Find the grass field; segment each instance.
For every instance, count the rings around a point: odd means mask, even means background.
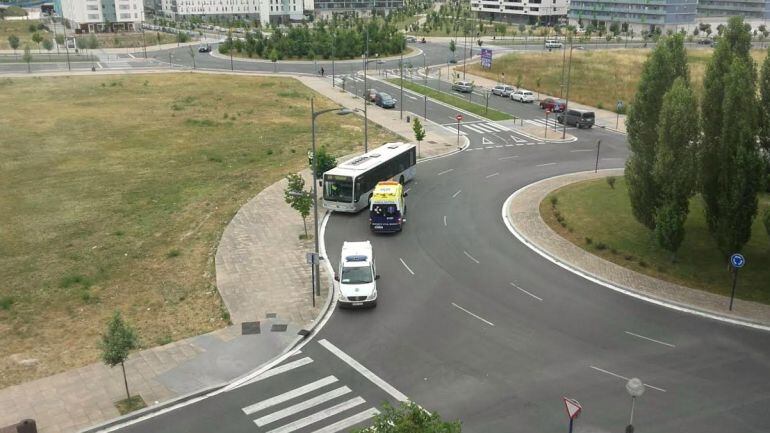
[[[0,107],[14,107],[0,115],[0,191],[0,318],[0,388],[99,360],[98,341],[113,310],[120,309],[128,321],[137,328],[144,348],[223,327],[228,320],[215,286],[214,256],[223,228],[246,201],[286,174],[306,168],[310,139],[309,90],[294,79],[258,78],[189,74],[112,77],[0,78]],[[363,146],[363,123],[358,116],[321,116],[317,122],[317,142],[337,154],[346,154]],[[370,124],[370,142],[384,142],[397,138]],[[334,107],[330,101],[317,97],[316,109]],[[28,359],[38,360],[30,366],[21,365]]]
[[[97,37],[99,48],[141,48],[145,44],[149,47],[159,44],[160,37],[160,44],[165,44],[176,43],[177,39],[175,35],[159,32],[147,31],[144,35],[144,40],[141,32],[98,33],[93,34]],[[89,38],[90,35],[76,37],[78,41],[78,46],[83,46],[82,40]]]
[[[685,240],[676,256],[676,262],[672,262],[670,253],[656,246],[650,231],[634,220],[631,214],[626,185],[621,176],[612,190],[604,179],[579,183],[567,186],[554,192],[540,204],[541,214],[550,227],[580,247],[613,262],[639,272],[676,283],[728,296],[731,288],[732,276],[728,273],[727,260],[717,251],[716,244],[707,229],[701,200],[698,196],[692,199],[686,226]],[[758,217],[753,224],[752,238],[742,252],[747,258],[747,265],[740,272],[736,294],[738,298],[770,304],[770,239]],[[556,208],[564,219],[566,229],[557,221],[551,202],[551,196],[556,196],[558,201]],[[770,195],[760,197],[760,210],[770,208]]]
[[[405,80],[404,81],[404,88],[425,95],[429,97],[446,103],[472,113],[494,120],[504,120],[513,119],[512,115],[492,109],[486,109],[485,105],[481,105],[471,102],[464,98],[447,94],[431,88]],[[400,79],[396,78],[386,80],[396,85],[400,85]],[[477,94],[476,99],[482,99]],[[458,94],[459,95],[467,95],[465,94]]]
[[[617,50],[573,50],[572,69],[570,83],[570,100],[594,107],[615,110],[616,100],[622,100],[627,104],[632,101],[637,87],[642,66],[651,50],[646,49],[619,49]],[[563,53],[556,50],[552,52],[514,53],[495,58],[491,70],[483,70],[479,64],[468,65],[470,72],[499,82],[504,72],[506,83],[515,85],[520,75],[523,88],[555,96],[566,96],[566,92],[560,93]],[[688,54],[691,78],[696,94],[700,95],[707,62],[712,54],[712,49],[688,49]],[[752,55],[758,63],[763,62],[768,50],[753,50]],[[540,78],[540,86],[536,83]]]
[[[15,34],[20,40],[19,52],[23,51],[24,45],[29,44],[31,50],[37,51],[37,46],[32,40],[33,32],[29,32],[29,26],[39,24],[40,20],[30,20],[10,21],[0,20],[0,50],[10,50],[11,48],[8,41],[8,37]],[[44,38],[53,39],[53,35],[45,30],[37,30]]]

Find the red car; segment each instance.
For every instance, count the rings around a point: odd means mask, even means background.
[[[565,100],[550,98],[545,98],[539,102],[540,109],[549,110],[552,112],[562,112],[565,110],[566,104]]]

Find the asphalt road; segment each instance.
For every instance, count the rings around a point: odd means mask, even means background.
[[[501,205],[513,191],[542,178],[594,168],[596,143],[601,138],[600,168],[621,167],[628,154],[624,136],[603,129],[569,130],[579,139],[573,143],[547,144],[523,137],[501,122],[491,122],[466,114],[459,129],[470,141],[469,149],[455,155],[420,163],[409,188],[407,224],[403,233],[387,236],[370,234],[365,212],[356,215],[334,214],[328,222],[325,241],[330,262],[336,265],[342,241],[371,239],[377,254],[380,298],[376,310],[336,311],[316,338],[286,363],[307,357],[313,361],[248,385],[121,429],[139,432],[207,432],[318,431],[387,402],[395,403],[400,393],[448,419],[461,419],[466,432],[553,432],[568,428],[562,396],[578,399],[584,407],[574,432],[619,432],[627,425],[631,401],[624,388],[625,378],[640,377],[647,386],[636,405],[635,423],[638,432],[769,432],[770,421],[765,414],[770,400],[770,339],[766,333],[683,314],[616,293],[563,270],[530,251],[510,234],[501,218]],[[543,117],[535,107],[493,97],[490,105],[535,123]],[[415,94],[402,98],[395,86],[375,81],[370,87],[390,91],[407,110],[421,114],[424,102]],[[456,109],[428,101],[427,118],[452,129]],[[181,49],[157,53],[154,64],[182,64],[191,57]],[[446,47],[439,44],[425,44],[428,65],[445,62]],[[206,55],[196,57],[196,68],[229,69],[229,62]],[[278,64],[280,72],[314,73],[317,64]],[[239,70],[271,70],[274,64],[233,62]],[[335,65],[336,73],[355,75],[361,62]],[[129,56],[115,60],[122,69],[145,66]],[[349,363],[320,342],[328,341],[357,362]],[[308,385],[332,375],[337,379],[302,394]],[[372,68],[395,69],[396,60]],[[342,394],[326,394],[344,386],[350,389]],[[0,65],[0,71],[14,70],[8,65]]]

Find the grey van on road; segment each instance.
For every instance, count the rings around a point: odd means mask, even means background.
[[[595,114],[591,111],[571,109],[567,109],[566,111],[558,114],[557,117],[557,121],[563,124],[576,126],[578,128],[591,128],[595,122]]]

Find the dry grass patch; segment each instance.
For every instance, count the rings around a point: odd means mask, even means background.
[[[643,65],[651,51],[647,49],[620,49],[616,50],[572,50],[572,68],[570,84],[570,100],[594,107],[614,110],[618,98],[627,103],[633,100]],[[523,87],[550,95],[566,96],[566,89],[561,93],[561,86],[563,53],[560,51],[544,52],[513,53],[495,59],[491,70],[483,70],[478,63],[468,66],[473,74],[496,80],[505,74],[506,82],[515,84],[520,75]],[[713,49],[687,49],[692,83],[697,95],[700,96],[706,65],[712,54]],[[761,63],[767,54],[767,50],[753,50],[752,55],[757,63]],[[540,78],[540,86],[536,83]]]
[[[215,287],[214,254],[223,229],[243,203],[286,174],[305,168],[310,140],[309,101],[312,92],[293,79],[239,77],[193,74],[133,76],[0,79],[0,106],[14,108],[0,116],[0,191],[0,275],[0,387],[99,361],[98,339],[114,309],[120,309],[129,323],[136,328],[144,348],[224,327],[227,317]],[[337,154],[346,154],[363,146],[363,123],[358,116],[321,116],[317,122],[317,142]],[[397,138],[370,124],[370,142],[384,142]],[[318,97],[317,109],[333,107],[332,102]]]
[[[145,46],[149,47],[160,44],[169,44],[178,42],[176,36],[168,33],[147,31],[144,35],[140,32],[97,33],[92,34],[97,38],[100,48],[140,48]],[[78,46],[84,46],[83,40],[87,39],[92,35],[78,36]]]
[[[29,29],[30,25],[36,26],[42,22],[39,20],[17,20],[12,21],[0,20],[0,49],[5,50],[10,50],[11,48],[8,41],[8,36],[15,35],[20,39],[20,45],[17,52],[23,51],[24,45],[29,44],[31,50],[37,51],[37,46],[32,40],[32,36],[34,32],[30,32]],[[46,39],[53,39],[53,34],[48,32],[44,29],[40,30],[36,30]]]

